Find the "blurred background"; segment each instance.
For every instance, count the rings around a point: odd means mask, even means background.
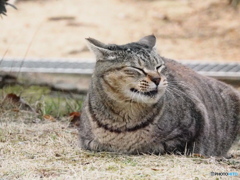
[[[92,37],[106,43],[124,44],[132,41],[136,41],[145,35],[154,34],[157,38],[157,45],[159,53],[163,56],[170,58],[184,60],[194,60],[215,61],[219,62],[226,61],[231,61],[240,62],[240,23],[239,0],[207,0],[203,1],[193,0],[70,0],[10,0],[9,3],[14,3],[18,10],[7,5],[7,16],[3,16],[0,20],[0,56],[26,58],[30,57],[45,58],[78,58],[93,57],[86,48],[85,38]]]
[[[88,90],[91,72],[87,75],[82,72],[89,66],[94,67],[94,58],[87,48],[85,38],[92,37],[106,43],[122,44],[137,41],[144,36],[154,34],[157,38],[157,47],[160,54],[165,57],[174,59],[200,63],[191,67],[199,67],[196,71],[209,70],[214,71],[204,75],[213,76],[239,88],[240,84],[240,0],[207,0],[203,1],[193,0],[70,0],[0,0],[0,10],[7,15],[2,14],[0,20],[0,99],[3,105],[6,99],[15,102],[14,105],[26,107],[30,107],[40,113],[40,119],[50,119],[49,115],[60,118],[72,112],[78,112],[81,108],[82,102]],[[35,66],[48,68],[53,71],[59,68],[58,73],[39,73],[35,70],[22,73],[25,61],[27,66],[31,66],[30,58],[38,58]],[[2,68],[7,65],[7,59],[19,58],[20,63],[13,61],[8,63],[8,73]],[[74,71],[79,61],[83,62],[81,70]],[[43,65],[50,62],[52,57],[56,59],[55,65]],[[17,10],[9,5],[4,9],[3,2],[15,5]],[[67,66],[71,66],[67,75],[62,72],[67,69]],[[30,105],[22,103],[21,98],[27,101]],[[75,63],[69,64],[71,59],[75,59]],[[63,58],[66,64],[58,62]],[[12,68],[18,63],[17,70]],[[226,75],[225,71],[232,71]],[[202,65],[201,62],[209,63]],[[12,107],[8,108],[12,112]],[[220,69],[224,71],[219,73]]]

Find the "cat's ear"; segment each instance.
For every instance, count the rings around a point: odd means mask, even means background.
[[[146,36],[140,39],[138,42],[140,44],[146,45],[151,48],[155,48],[156,44],[156,37],[153,35],[148,35],[150,36]]]
[[[112,51],[106,48],[107,46],[103,43],[95,39],[91,38],[86,38],[88,47],[93,53],[96,57],[96,60],[100,60],[105,59],[108,57],[110,57],[113,53]]]

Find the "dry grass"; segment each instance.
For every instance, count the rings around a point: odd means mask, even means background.
[[[109,153],[95,153],[81,150],[77,144],[77,129],[68,128],[68,121],[58,121],[54,122],[48,121],[43,121],[37,118],[36,114],[24,111],[1,110],[0,135],[0,179],[51,179],[141,179],[192,179],[216,179],[218,176],[211,177],[209,172],[239,172],[239,161],[235,159],[220,161],[214,158],[187,157],[183,156],[167,155],[161,156],[149,155],[135,156],[121,155]]]

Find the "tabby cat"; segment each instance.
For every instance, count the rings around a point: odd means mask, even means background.
[[[160,56],[155,49],[156,39],[154,35],[150,35],[143,38],[136,42],[130,43],[125,45],[105,44],[91,38],[87,39],[90,50],[95,54],[97,62],[95,68],[87,97],[84,103],[81,116],[79,129],[80,143],[81,148],[94,151],[108,151],[121,153],[134,154],[150,153],[159,154],[169,153],[186,154],[194,153],[206,156],[225,156],[237,135],[240,124],[240,93],[235,90],[231,87],[214,79],[202,76],[190,69],[175,61]]]

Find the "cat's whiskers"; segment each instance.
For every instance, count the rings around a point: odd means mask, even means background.
[[[130,103],[130,109],[133,114],[134,110],[133,108],[134,108],[133,99],[134,101],[134,96],[136,96],[136,93],[134,93],[131,98]],[[139,102],[134,102],[134,103],[138,103]]]
[[[176,86],[179,86],[179,84],[181,88],[189,88],[189,84],[188,86],[185,82],[181,81],[176,81],[170,80],[169,82],[168,80],[168,85],[176,88]]]
[[[183,92],[178,89],[176,89],[176,87],[169,85],[167,89],[167,91],[172,93],[173,97],[179,96],[177,97],[181,98],[185,103],[186,101],[184,97],[188,98],[187,94]]]
[[[185,96],[186,97],[188,97],[188,95],[184,92],[183,91],[178,89],[173,85],[169,85],[168,87],[172,89],[171,90],[175,91]]]
[[[171,89],[167,88],[166,91],[165,96],[168,96],[169,94],[169,98],[167,97],[168,102],[170,100],[175,102],[176,101],[178,100],[174,97],[177,96],[175,94]]]
[[[165,94],[165,95],[168,101],[170,99],[175,100],[174,97],[174,96],[171,91],[167,88]],[[169,99],[168,97],[169,94]]]
[[[188,86],[185,82],[181,81],[174,81],[172,80],[167,82],[171,85],[182,85],[185,89],[185,87],[189,87]]]

